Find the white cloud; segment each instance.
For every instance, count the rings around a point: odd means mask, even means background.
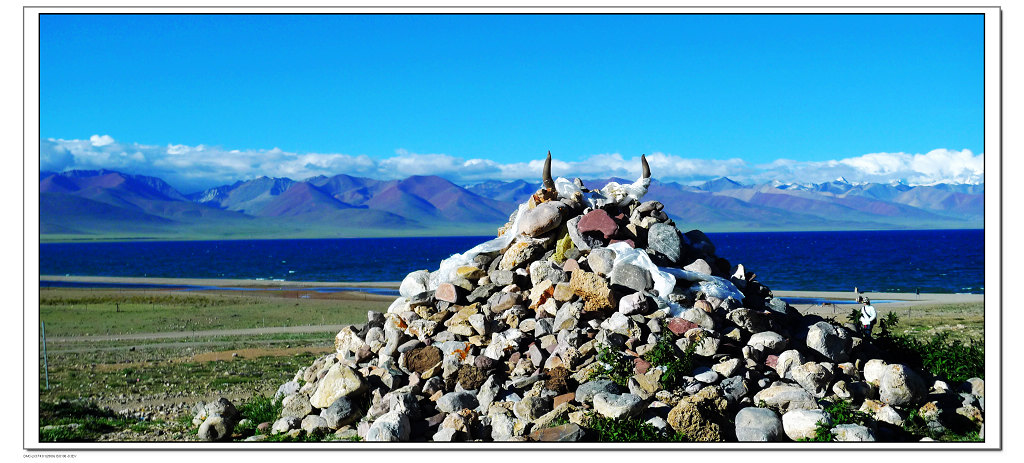
[[[109,145],[114,143],[114,139],[108,135],[102,135],[102,136],[93,134],[90,138],[91,145],[95,147],[100,147]]]
[[[262,176],[287,177],[298,180],[315,176],[345,174],[382,179],[404,178],[413,175],[438,175],[464,185],[492,179],[539,181],[543,162],[542,155],[525,162],[501,163],[492,160],[476,158],[466,159],[440,153],[424,154],[398,149],[393,156],[382,159],[337,153],[294,153],[277,148],[257,150],[225,149],[217,146],[170,144],[163,146],[118,143],[108,135],[94,135],[87,140],[41,139],[40,162],[41,170],[93,169],[108,168],[133,173],[161,177],[185,193]],[[872,153],[844,159],[810,162],[779,159],[767,164],[752,165],[738,158],[720,160],[689,158],[656,151],[647,156],[654,177],[659,180],[695,183],[723,176],[748,184],[772,181],[814,183],[829,181],[841,176],[852,182],[885,182],[900,180],[915,184],[978,182],[984,178],[984,155],[965,150],[938,149],[922,154],[892,153]],[[626,157],[619,153],[597,153],[576,161],[566,161],[554,156],[552,170],[555,177],[607,178],[619,177],[631,180],[641,176],[640,156]]]

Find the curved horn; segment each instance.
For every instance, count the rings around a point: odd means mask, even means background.
[[[555,185],[551,175],[551,154],[549,150],[545,162],[542,175],[543,183],[543,188],[551,190],[555,189]]]
[[[642,165],[642,177],[645,178],[650,178],[651,176],[650,168],[645,156],[646,155],[642,155],[641,159]]]

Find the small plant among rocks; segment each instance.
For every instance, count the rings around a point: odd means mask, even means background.
[[[644,360],[651,363],[653,367],[663,367],[664,371],[661,376],[659,382],[662,388],[668,389],[676,385],[680,377],[693,371],[693,355],[700,342],[690,343],[681,356],[677,355],[675,346],[672,341],[672,336],[666,335],[661,336],[654,348],[643,356]],[[669,332],[667,326],[663,328],[663,333]]]
[[[815,442],[828,442],[835,441],[831,429],[836,426],[846,424],[852,424],[865,425],[870,424],[872,420],[870,416],[863,412],[854,409],[851,403],[844,400],[837,400],[831,403],[826,403],[823,409],[833,419],[830,425],[819,422],[815,430],[815,436],[812,438],[802,439],[802,441]]]
[[[689,442],[684,434],[679,433],[665,434],[653,426],[640,419],[611,419],[595,413],[589,413],[584,420],[584,426],[593,431],[598,442]]]
[[[620,352],[614,350],[609,346],[602,344],[598,346],[598,353],[597,360],[602,365],[589,379],[608,379],[623,387],[627,387],[627,382],[633,374],[633,365],[625,355]]]
[[[273,422],[281,413],[283,406],[280,399],[269,398],[262,395],[253,397],[238,407],[240,414],[243,419],[235,429],[235,433],[245,436],[250,436],[256,434],[258,424],[265,422]]]

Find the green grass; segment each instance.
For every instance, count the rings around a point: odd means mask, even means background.
[[[302,353],[298,355],[250,358],[237,358],[231,361],[160,363],[144,366],[133,366],[117,369],[99,369],[86,366],[69,366],[50,369],[50,390],[45,389],[42,377],[39,386],[41,399],[50,401],[75,400],[81,397],[130,395],[154,395],[164,393],[187,392],[195,394],[206,393],[215,393],[230,385],[241,386],[250,385],[254,393],[260,393],[259,386],[272,394],[279,385],[290,380],[297,370],[310,365],[317,355],[308,353]]]
[[[246,329],[262,327],[350,324],[364,323],[367,310],[381,310],[386,303],[370,300],[293,299],[257,293],[236,295],[202,294],[179,295],[170,291],[102,290],[45,288],[40,290],[40,318],[45,324],[47,337],[59,337],[231,329]]]
[[[600,344],[598,347],[598,355],[597,360],[602,365],[591,374],[590,380],[601,379],[605,379],[610,380],[623,387],[628,387],[628,380],[633,376],[634,366],[628,357],[606,345]]]
[[[662,389],[670,389],[676,385],[680,377],[689,374],[693,371],[693,354],[701,341],[690,343],[682,354],[677,354],[677,348],[674,343],[674,338],[666,325],[662,327],[662,334],[659,338],[654,348],[644,355],[643,359],[651,363],[653,367],[664,367],[664,371],[659,380]]]
[[[662,434],[658,429],[639,419],[626,419],[614,420],[595,413],[588,413],[583,422],[585,427],[593,432],[598,442],[687,442],[688,440],[685,435],[680,433]]]
[[[96,441],[102,434],[127,429],[142,433],[161,422],[141,421],[121,416],[108,409],[102,408],[90,402],[76,401],[62,401],[60,402],[40,402],[40,442],[83,442]],[[59,426],[51,429],[43,429],[48,426]]]
[[[235,428],[234,432],[246,437],[256,434],[257,430],[256,428],[260,423],[267,422],[273,423],[279,417],[284,405],[279,401],[261,394],[251,398],[237,408],[242,418],[250,420],[247,424],[241,424]]]
[[[897,333],[897,328],[901,319],[894,313],[890,313],[880,320],[876,342],[893,361],[904,363],[913,368],[923,368],[938,377],[955,382],[961,382],[973,377],[984,378],[984,346],[982,341],[951,339],[948,332],[936,333],[925,340],[909,335]]]

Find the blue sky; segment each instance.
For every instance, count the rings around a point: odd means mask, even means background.
[[[919,166],[961,162],[937,170],[949,177],[978,175],[983,154],[983,17],[978,15],[584,15],[564,16],[510,15],[155,16],[43,15],[40,26],[41,169],[109,167],[166,177],[189,189],[260,175],[348,174],[373,176],[436,173],[467,182],[490,177],[507,179],[527,175],[548,149],[568,174],[633,174],[635,157],[652,154],[669,180],[685,181],[722,175],[758,180],[794,174],[793,164],[813,173],[823,166],[858,166],[865,180],[922,174],[924,181],[936,180]]]

